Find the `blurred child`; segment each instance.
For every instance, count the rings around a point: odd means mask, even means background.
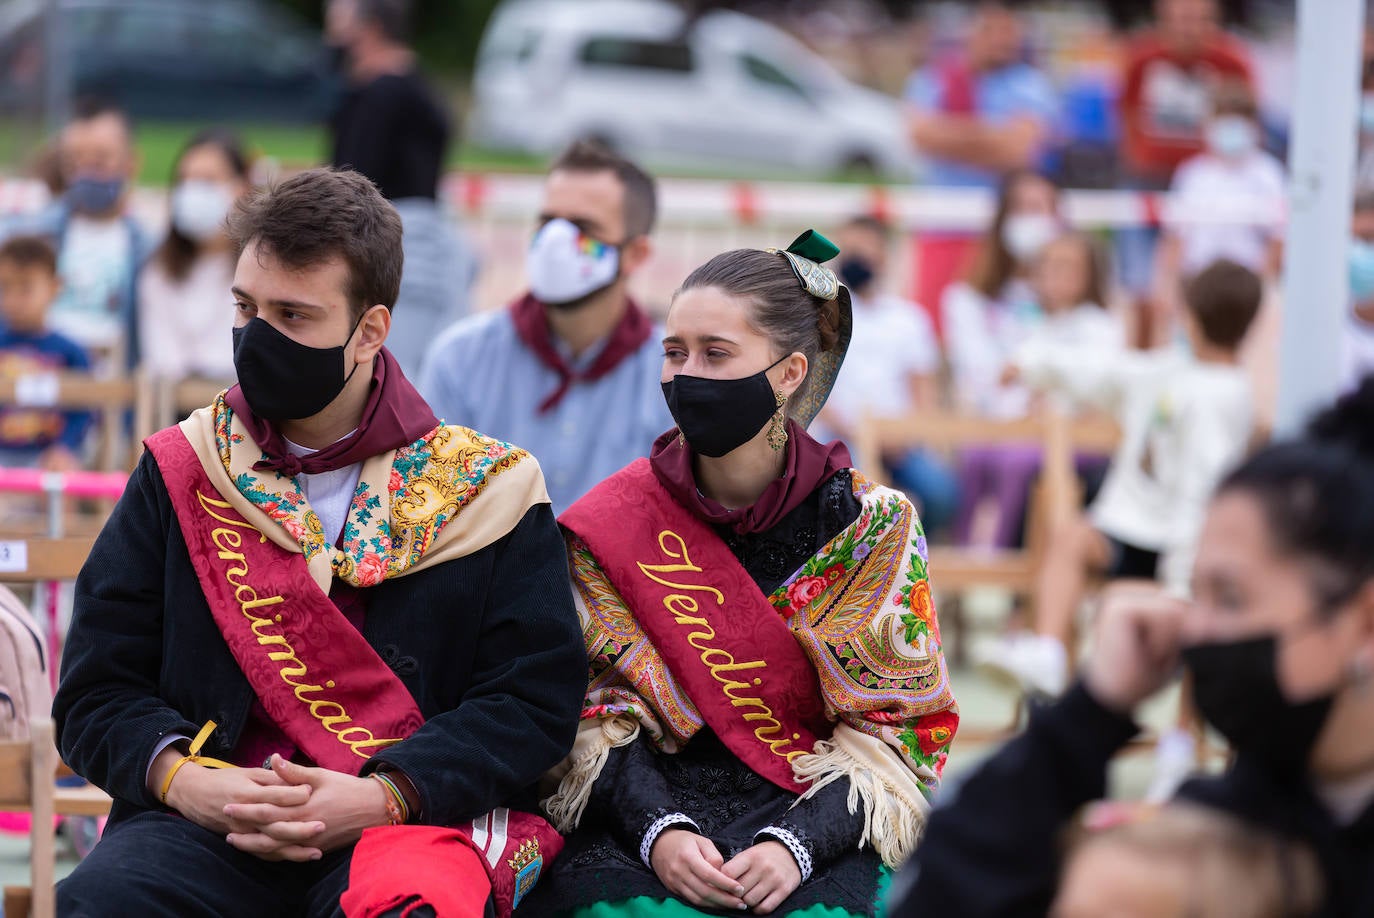
[[[1097,918],[1108,915],[1124,918],[1191,918],[1195,916],[1226,916],[1230,918],[1305,918],[1319,914],[1324,893],[1317,859],[1309,847],[1256,828],[1213,808],[1177,803],[1157,809],[1137,808],[1129,818],[1100,828],[1089,828],[1072,839],[1050,918]]]
[[[57,252],[61,291],[48,319],[52,327],[89,350],[121,358],[120,365],[131,368],[137,364],[135,289],[138,270],[149,252],[147,236],[128,211],[129,193],[139,165],[130,123],[121,110],[95,101],[83,101],[59,135],[56,152],[63,194],[41,214],[16,218],[0,228],[0,239],[13,235],[38,235],[47,238]]]
[[[1044,320],[1031,328],[1021,347],[1080,348],[1112,352],[1124,346],[1123,331],[1119,320],[1106,309],[1106,283],[1101,254],[1093,237],[1070,231],[1060,235],[1046,245],[1036,262],[1031,275],[1032,287]]]
[[[48,311],[60,291],[55,253],[48,243],[40,237],[17,236],[0,245],[0,375],[13,378],[37,373],[90,369],[87,355],[75,342],[47,328]],[[57,472],[81,467],[80,454],[91,419],[90,413],[21,408],[0,408],[0,467],[40,467]]]
[[[1118,320],[1106,309],[1105,273],[1099,248],[1091,237],[1073,232],[1062,234],[1043,244],[1029,271],[1029,290],[1033,298],[1034,318],[1024,323],[1014,347],[1052,353],[1081,351],[1106,356],[1119,352],[1123,346],[1123,330]],[[963,500],[959,530],[967,536],[975,529],[974,520],[986,502],[994,501],[996,515],[990,542],[998,548],[1015,544],[1019,535],[1030,486],[1040,467],[1040,447],[1029,445],[1025,447],[994,447],[963,450],[960,455],[960,490]],[[1014,380],[1004,379],[995,373],[1003,409],[1019,401],[1022,417],[1032,409],[1031,392]]]
[[[863,416],[903,417],[915,412],[934,412],[938,406],[937,378],[940,368],[940,350],[932,324],[923,308],[888,291],[887,271],[891,232],[889,225],[871,216],[859,216],[843,224],[835,238],[842,251],[837,270],[853,299],[854,323],[847,361],[838,377],[820,419],[831,435],[851,441]],[[894,483],[919,505],[922,523],[928,535],[942,529],[957,509],[957,480],[943,461],[929,450],[915,449],[884,457]]]
[[[1025,390],[1001,386],[997,376],[1023,341],[1028,330],[1040,317],[1028,279],[1043,248],[1064,230],[1059,210],[1057,189],[1047,177],[1026,170],[1010,176],[1001,184],[994,217],[979,243],[977,254],[966,277],[946,288],[940,303],[955,401],[961,412],[999,419],[1022,417],[1027,409]]]
[[[1261,304],[1262,284],[1257,274],[1234,262],[1219,261],[1192,278],[1185,291],[1185,328],[1191,347],[1111,353],[1099,348],[1065,348],[1034,341],[1021,352],[1009,372],[1040,392],[1060,392],[1078,402],[1113,410],[1123,433],[1100,493],[1089,510],[1052,532],[1033,596],[1034,634],[1012,633],[982,655],[984,663],[1017,679],[1027,691],[1056,696],[1066,688],[1074,620],[1091,575],[1124,580],[1162,580],[1174,593],[1187,594],[1195,543],[1208,499],[1223,472],[1242,457],[1252,434],[1252,393],[1247,374],[1239,364],[1239,349]]]
[[[1171,343],[1178,332],[1178,305],[1182,282],[1218,259],[1229,259],[1270,280],[1277,278],[1281,264],[1286,178],[1281,162],[1261,147],[1262,129],[1254,96],[1243,83],[1223,83],[1213,94],[1211,114],[1204,131],[1206,150],[1185,161],[1175,173],[1171,188],[1171,202],[1182,218],[1169,228],[1160,249],[1156,278],[1159,288],[1153,301],[1162,309],[1152,321],[1154,343]]]

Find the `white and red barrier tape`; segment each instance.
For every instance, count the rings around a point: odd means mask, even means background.
[[[660,224],[730,225],[745,226],[837,221],[859,213],[873,214],[910,230],[980,231],[991,219],[994,202],[990,192],[974,189],[820,183],[665,179],[659,183]],[[1282,224],[1286,215],[1286,201],[1254,198],[1215,198],[1186,207],[1166,194],[1123,190],[1066,190],[1062,199],[1065,214],[1073,225],[1086,229],[1114,229],[1191,224]],[[544,179],[537,174],[453,173],[445,178],[442,191],[446,205],[466,219],[529,221],[539,212]],[[38,181],[0,178],[0,216],[36,211],[48,201],[47,189]],[[137,212],[156,218],[165,213],[165,191],[143,188],[136,199]]]

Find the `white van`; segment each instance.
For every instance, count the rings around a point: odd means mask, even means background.
[[[689,168],[724,168],[750,174],[825,174],[851,169],[901,180],[911,177],[914,163],[900,102],[892,97],[848,82],[821,58],[779,29],[757,19],[726,11],[710,11],[686,31],[682,9],[660,0],[507,0],[494,14],[481,43],[475,74],[471,140],[478,145],[550,156],[577,138],[594,138],[649,163]]]

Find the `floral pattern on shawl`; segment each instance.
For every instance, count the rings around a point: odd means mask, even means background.
[[[528,456],[527,452],[464,428],[441,425],[415,442],[396,451],[387,475],[377,482],[360,476],[337,547],[329,545],[317,513],[310,507],[296,479],[273,472],[257,472],[251,467],[266,457],[245,432],[221,393],[213,405],[216,444],[221,462],[241,494],[270,517],[299,544],[307,562],[332,548],[331,566],[336,577],[362,589],[402,574],[419,562],[445,526],[499,474]]]
[[[938,784],[958,722],[928,582],[924,536],[912,505],[900,493],[875,485],[854,472],[854,493],[861,503],[860,517],[785,581],[767,600],[787,622],[816,669],[829,718],[886,743],[913,773],[927,798]],[[582,719],[595,721],[625,713],[638,720],[664,752],[674,752],[702,727],[703,720],[585,544],[572,535],[569,542],[571,565],[590,663],[590,682]]]

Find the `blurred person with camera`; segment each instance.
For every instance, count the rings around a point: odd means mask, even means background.
[[[1108,764],[1140,729],[1133,718],[1143,702],[1173,680],[1181,665],[1191,674],[1193,700],[1201,716],[1227,740],[1237,755],[1225,774],[1185,783],[1177,799],[1219,809],[1258,828],[1300,840],[1315,849],[1327,891],[1320,915],[1374,915],[1374,621],[1374,382],[1368,376],[1359,388],[1313,419],[1303,437],[1264,448],[1225,476],[1212,499],[1200,537],[1191,578],[1192,600],[1123,586],[1105,601],[1097,621],[1095,646],[1078,682],[1058,702],[1033,714],[1027,730],[990,759],[932,814],[924,841],[906,873],[894,885],[891,914],[900,918],[933,912],[977,916],[1045,913],[1055,897],[1061,850],[1050,842],[1080,806],[1105,795]]]
[[[637,457],[647,456],[656,437],[673,425],[657,386],[663,351],[650,318],[628,294],[629,279],[649,258],[657,203],[654,179],[636,164],[596,144],[580,141],[563,152],[549,170],[535,234],[525,255],[528,290],[505,309],[470,317],[444,332],[428,351],[419,381],[420,390],[440,415],[522,444],[541,461],[555,510],[561,513],[590,488]]]

